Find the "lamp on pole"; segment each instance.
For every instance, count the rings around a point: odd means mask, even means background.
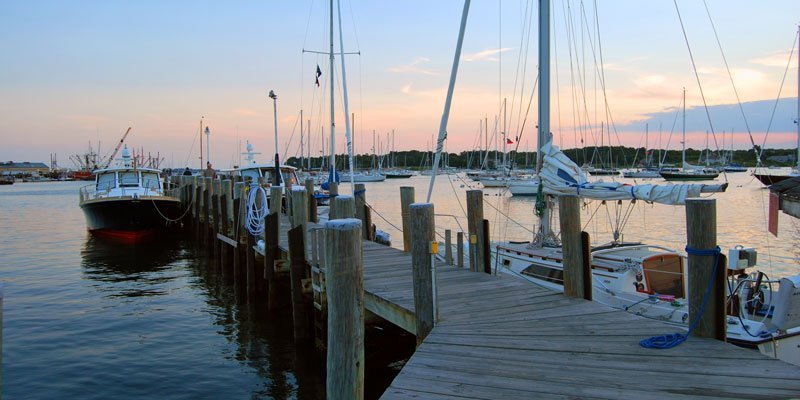
[[[205,127],[206,143],[206,148],[207,146],[206,153],[206,158],[208,163],[210,163],[210,130],[208,126]]]
[[[277,112],[277,96],[272,89],[267,96],[273,100],[274,124],[275,155],[275,171],[273,180],[273,184],[278,185],[282,182],[280,171],[279,149],[278,144],[278,135]]]

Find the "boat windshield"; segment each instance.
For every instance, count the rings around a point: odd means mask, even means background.
[[[244,182],[248,183],[249,182],[255,181],[257,182],[259,178],[259,171],[256,169],[248,169],[240,171]]]
[[[120,187],[135,187],[139,185],[139,180],[138,173],[133,171],[125,171],[119,173],[119,177]]]
[[[158,190],[160,186],[158,174],[150,172],[142,172],[142,179],[143,187],[155,190]]]
[[[113,171],[109,173],[102,173],[97,176],[97,190],[100,191],[104,190],[106,191],[116,187],[116,175]]]

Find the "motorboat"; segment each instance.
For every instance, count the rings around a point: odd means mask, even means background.
[[[156,168],[140,166],[135,163],[126,147],[122,151],[121,156],[116,166],[108,166],[93,171],[95,182],[91,185],[82,187],[79,192],[79,205],[85,217],[88,230],[95,236],[112,238],[128,242],[136,242],[152,236],[161,230],[175,226],[181,209],[180,201],[162,178],[160,169]]]

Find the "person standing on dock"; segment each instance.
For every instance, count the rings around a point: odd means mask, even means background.
[[[206,169],[203,174],[204,177],[209,177],[213,179],[214,179],[216,174],[214,169],[213,168],[211,163],[207,161],[207,165]]]

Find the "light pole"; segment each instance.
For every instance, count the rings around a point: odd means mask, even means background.
[[[275,172],[273,180],[273,184],[278,185],[280,184],[282,180],[280,174],[280,164],[279,157],[278,136],[277,113],[277,96],[272,89],[267,96],[273,100],[274,122],[274,129],[275,151]]]
[[[206,143],[206,147],[207,147],[206,151],[206,155],[207,163],[210,163],[210,130],[208,126],[205,127]]]

